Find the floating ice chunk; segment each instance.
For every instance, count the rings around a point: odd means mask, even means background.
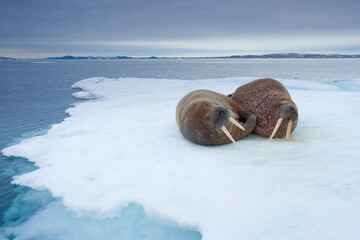
[[[76,92],[72,94],[75,97],[81,99],[94,99],[97,97],[95,96],[89,92],[81,91],[78,92]]]
[[[341,92],[337,86],[330,86],[326,83],[316,83],[316,91],[289,87],[289,91],[299,110],[299,123],[288,142],[278,138],[272,141],[253,135],[238,142],[238,148],[231,144],[213,147],[195,145],[183,138],[175,123],[175,108],[182,96],[195,89],[209,89],[225,94],[233,92],[238,86],[251,80],[247,78],[187,81],[181,80],[124,78],[120,79],[90,78],[76,83],[72,86],[100,97],[100,101],[82,102],[68,110],[70,117],[60,124],[54,125],[46,135],[35,137],[3,150],[3,154],[25,157],[34,162],[39,169],[16,177],[12,182],[38,189],[48,189],[55,197],[61,197],[65,205],[78,213],[100,218],[117,217],[120,208],[131,202],[141,204],[149,215],[172,220],[183,226],[199,229],[204,239],[250,239],[254,237],[261,239],[357,239],[360,234],[358,223],[360,219],[360,163],[359,159],[360,151],[356,139],[360,139],[360,123],[359,92]],[[284,81],[285,85],[294,86],[293,80]]]

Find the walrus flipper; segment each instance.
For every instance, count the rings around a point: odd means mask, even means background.
[[[242,124],[245,129],[245,131],[241,131],[240,134],[240,138],[238,139],[242,139],[249,135],[250,133],[254,131],[255,128],[257,123],[257,119],[255,114],[249,111],[245,110],[243,111],[244,117],[244,123]]]

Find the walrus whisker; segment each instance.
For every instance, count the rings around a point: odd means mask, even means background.
[[[272,139],[280,126],[283,119],[284,118],[279,118],[277,123],[271,135],[269,140],[273,140]]]
[[[294,121],[290,120],[287,127],[286,137],[286,141],[288,141],[290,137],[292,126],[293,122]]]
[[[237,122],[234,118],[230,117],[229,116],[229,121],[242,130],[246,131],[245,130],[245,128],[244,127],[240,125],[241,124]]]
[[[232,142],[236,145],[236,143],[234,139],[231,135],[229,131],[227,130],[225,126],[222,126],[221,129]]]

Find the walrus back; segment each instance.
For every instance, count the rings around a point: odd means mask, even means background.
[[[215,105],[221,102],[224,107],[231,109],[237,114],[238,114],[240,119],[243,119],[243,115],[242,110],[237,104],[237,103],[230,101],[229,100],[226,96],[209,90],[205,90],[201,89],[202,90],[196,90],[189,93],[182,98],[179,102],[176,109],[176,120],[179,127],[180,128],[182,127],[188,115],[186,112],[190,110],[189,107],[190,109],[191,104],[194,104],[198,102],[204,101],[215,104]]]
[[[237,88],[235,92],[231,95],[231,99],[238,103],[243,109],[247,109],[255,113],[260,109],[256,106],[260,106],[267,103],[267,106],[263,106],[268,109],[274,104],[283,99],[291,99],[291,98],[286,88],[279,82],[273,79],[258,79]]]

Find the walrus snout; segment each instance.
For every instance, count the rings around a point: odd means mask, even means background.
[[[292,121],[294,122],[297,121],[298,117],[298,115],[297,111],[294,106],[287,104],[283,104],[279,109],[278,114],[278,118],[282,118],[283,120],[287,122]]]
[[[227,108],[221,107],[214,107],[214,109],[213,110],[209,112],[209,121],[212,127],[216,129],[219,129],[227,123],[230,116],[230,112]]]
[[[296,125],[298,120],[298,113],[296,107],[295,107],[290,103],[281,103],[279,104],[280,106],[278,112],[278,120],[274,129],[270,137],[270,141],[272,139],[280,127],[281,123],[284,122],[287,124],[286,131],[286,135],[285,137],[287,141],[289,140],[291,132],[292,132]]]

